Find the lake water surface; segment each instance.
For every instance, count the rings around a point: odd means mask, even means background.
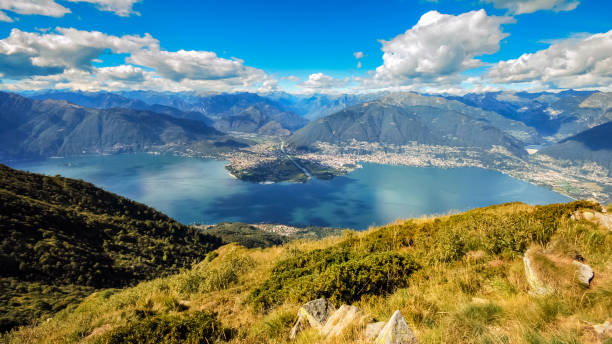
[[[94,156],[63,158],[26,162],[8,162],[8,166],[33,172],[83,179],[107,190],[151,206],[186,224],[197,223],[211,224],[226,221],[236,221],[328,226],[363,229],[371,225],[379,225],[403,218],[465,210],[504,202],[519,201],[531,204],[545,204],[570,201],[569,198],[544,188],[533,185],[493,171],[476,168],[458,168],[448,169],[364,164],[364,168],[330,181],[312,180],[304,184],[287,183],[269,184],[257,184],[239,181],[231,177],[224,168],[225,161],[146,154],[125,154],[109,156]]]

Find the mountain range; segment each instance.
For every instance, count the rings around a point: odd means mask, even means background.
[[[472,147],[487,150],[494,146],[502,146],[517,156],[524,156],[526,145],[542,147],[540,154],[568,161],[584,162],[593,161],[609,169],[611,159],[607,150],[582,142],[585,137],[599,136],[612,119],[612,93],[584,91],[566,91],[557,93],[493,92],[460,96],[435,96],[408,92],[343,95],[294,95],[280,92],[265,94],[242,93],[222,94],[169,93],[148,91],[89,92],[46,91],[27,94],[29,98],[7,93],[0,94],[0,120],[3,124],[0,130],[0,156],[9,159],[14,158],[156,150],[175,150],[190,147],[204,154],[235,149],[246,145],[242,141],[233,139],[226,134],[235,132],[271,136],[289,136],[285,142],[297,147],[311,147],[318,141],[337,144],[353,141],[399,145],[415,142],[430,145]],[[309,123],[307,118],[316,119]]]
[[[518,92],[493,92],[478,94],[467,94],[461,97],[452,96],[447,98],[462,102],[467,105],[498,113],[507,118],[522,122],[533,128],[550,144],[571,136],[595,126],[612,120],[612,93],[588,91],[575,91],[571,90],[557,93],[545,92],[536,93]]]
[[[334,113],[343,110],[348,107],[365,102],[375,100],[383,96],[385,93],[379,92],[375,93],[357,94],[292,94],[284,92],[275,92],[262,95],[267,98],[275,101],[280,104],[286,109],[302,116],[312,121],[317,119]]]
[[[281,135],[288,135],[293,131],[305,125],[308,120],[286,109],[281,105],[270,99],[251,93],[238,93],[201,96],[189,93],[163,93],[157,92],[127,91],[115,93],[103,92],[52,92],[39,93],[29,96],[34,99],[46,99],[65,100],[71,103],[87,107],[108,109],[117,107],[149,111],[166,114],[174,117],[201,121],[223,132],[228,132],[232,131],[276,136]]]
[[[186,145],[197,144],[200,152],[209,152],[230,149],[243,144],[199,121],[178,118],[154,112],[123,108],[95,109],[83,107],[63,101],[45,100],[34,100],[10,93],[0,93],[0,158],[24,158],[140,151],[155,149],[183,149]]]
[[[158,104],[150,104],[141,100],[128,98],[118,94],[106,92],[49,92],[34,94],[28,98],[40,100],[63,100],[73,104],[91,108],[100,109],[122,108],[154,112],[168,115],[173,117],[200,121],[212,127],[213,121],[201,113],[196,111],[182,111],[174,107]]]
[[[524,155],[523,143],[519,138],[536,141],[537,137],[534,130],[517,121],[509,120],[495,113],[487,112],[438,97],[430,97],[409,93],[399,93],[386,96],[378,100],[350,107],[337,113],[319,119],[294,133],[287,142],[297,147],[311,147],[318,141],[340,144],[354,140],[365,142],[377,142],[396,145],[405,145],[413,142],[430,145],[477,147],[489,150],[493,145],[502,146],[519,156]]]
[[[555,144],[544,148],[537,153],[547,155],[557,159],[569,161],[570,163],[575,164],[594,162],[607,169],[610,176],[612,176],[612,122],[607,122],[584,131],[578,134],[562,140]]]

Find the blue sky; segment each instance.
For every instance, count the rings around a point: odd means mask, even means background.
[[[16,0],[2,8],[5,18],[0,23],[0,69],[4,89],[66,88],[87,90],[156,89],[230,92],[246,90],[259,91],[285,90],[295,92],[361,92],[392,88],[426,91],[459,92],[495,89],[563,89],[567,88],[610,89],[612,73],[612,2],[603,0],[491,0],[283,1],[203,1],[119,0]],[[125,40],[127,36],[145,38],[140,44],[121,42],[105,46],[105,40]],[[99,42],[87,37],[94,31],[105,35]],[[391,42],[384,60],[381,40]],[[544,64],[546,60],[559,62],[555,67]],[[415,26],[429,12],[428,21]],[[363,52],[363,57],[356,59],[354,52]],[[19,66],[17,59],[30,59]],[[83,55],[82,60],[76,61],[75,55]],[[526,61],[511,61],[524,56]]]

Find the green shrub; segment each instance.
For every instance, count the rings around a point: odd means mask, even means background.
[[[216,314],[202,311],[187,317],[165,315],[148,317],[110,331],[98,339],[97,343],[104,344],[110,344],[131,343],[135,344],[156,343],[174,344],[175,343],[212,343],[222,340],[226,340],[231,338],[233,332],[228,329],[223,328],[216,318]]]
[[[226,288],[239,281],[239,276],[245,272],[250,268],[254,266],[254,262],[251,257],[232,254],[223,258],[219,264],[212,267],[194,269],[186,272],[179,278],[177,287],[180,293],[185,294],[191,294],[199,292],[207,292],[221,290]]]
[[[258,308],[264,309],[288,299],[301,302],[322,297],[328,298],[334,302],[350,303],[359,299],[365,295],[381,295],[407,285],[409,275],[419,267],[410,257],[392,252],[386,252],[366,254],[362,252],[352,252],[342,248],[332,248],[303,253],[294,257],[282,261],[275,266],[270,277],[250,294],[249,301]]]

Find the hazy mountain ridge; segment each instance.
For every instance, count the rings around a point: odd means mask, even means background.
[[[214,151],[226,146],[241,145],[227,136],[199,121],[175,118],[168,115],[152,112],[121,108],[101,109],[92,109],[68,103],[64,101],[34,100],[8,93],[0,93],[0,121],[2,125],[0,132],[0,155],[9,158],[38,157],[141,151],[162,147],[174,147],[179,148],[198,143],[200,149]]]
[[[414,93],[395,93],[383,97],[380,101],[390,104],[402,106],[430,106],[436,108],[443,109],[460,113],[473,119],[487,123],[526,144],[533,144],[541,141],[540,137],[535,129],[526,125],[521,122],[506,118],[494,112],[484,110],[480,108],[469,106],[457,101],[450,100],[437,96],[427,96]]]
[[[210,126],[214,123],[212,120],[199,112],[193,111],[185,112],[174,107],[158,104],[150,104],[141,100],[128,98],[115,93],[105,92],[57,92],[53,91],[51,92],[38,93],[28,97],[32,99],[43,100],[51,99],[52,100],[64,100],[71,103],[85,107],[100,109],[123,108],[138,110],[149,111],[167,115],[178,118],[201,121]]]
[[[461,146],[474,146],[489,150],[494,145],[503,146],[517,155],[524,155],[523,143],[494,126],[488,121],[474,115],[478,109],[467,111],[458,103],[451,103],[441,98],[426,97],[414,94],[397,94],[385,97],[377,101],[360,104],[312,122],[292,135],[287,142],[298,147],[309,147],[318,141],[338,144],[352,140],[397,145],[405,145],[414,142],[430,145]],[[452,106],[468,114],[455,111]]]
[[[201,95],[177,93],[173,94],[148,92],[122,92],[124,96],[142,100],[150,104],[155,103],[178,108],[179,110],[199,112],[214,120],[214,127],[222,131],[234,131],[275,135],[285,135],[305,125],[309,121],[288,110],[273,100],[251,93],[240,93],[205,95]]]
[[[304,126],[309,121],[285,109],[279,104],[272,100],[253,93],[240,93],[200,96],[192,94],[147,92],[139,92],[47,92],[30,95],[34,99],[46,99],[65,100],[81,106],[104,109],[121,107],[130,109],[151,111],[179,118],[197,120],[224,132],[232,131],[270,135],[287,135],[291,132]]]
[[[556,144],[546,147],[539,151],[538,154],[544,154],[562,160],[566,160],[576,164],[592,161],[607,169],[610,175],[612,175],[612,121],[591,128],[571,137],[562,140]]]
[[[342,110],[348,107],[368,101],[376,100],[386,94],[381,92],[361,94],[341,94],[337,95],[325,94],[309,94],[305,95],[293,94],[282,92],[263,94],[264,97],[274,100],[283,105],[287,109],[296,113],[312,121],[326,116]]]
[[[612,113],[608,104],[612,101],[612,94],[594,91],[575,91],[571,90],[557,93],[547,92],[534,93],[520,92],[493,92],[478,94],[467,94],[461,97],[451,96],[446,98],[462,102],[468,105],[495,112],[507,118],[520,121],[536,129],[549,143],[558,141],[595,126],[612,120]]]

